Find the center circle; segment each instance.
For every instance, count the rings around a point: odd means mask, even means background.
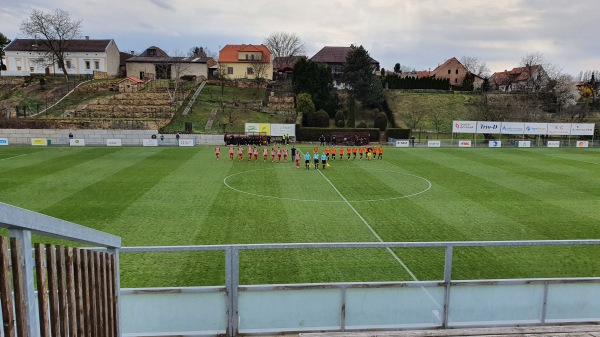
[[[313,177],[323,180],[319,183],[327,184],[331,183],[336,189],[332,188],[333,193],[336,193],[336,200],[329,200],[306,197],[296,197],[283,195],[279,196],[270,194],[260,190],[260,187],[270,187],[268,183],[261,185],[261,182],[252,183],[254,177],[249,177],[261,171],[278,171],[282,170],[295,169],[292,167],[288,168],[267,168],[244,171],[232,174],[224,178],[223,182],[225,186],[237,192],[257,197],[284,200],[304,202],[339,203],[351,202],[352,203],[373,202],[408,198],[417,196],[430,190],[432,186],[431,182],[425,178],[417,175],[393,170],[381,169],[365,169],[365,171],[374,171],[384,173],[388,173],[389,183],[397,186],[387,186],[393,190],[398,187],[402,186],[403,193],[396,191],[396,195],[379,198],[371,196],[363,199],[344,195],[345,201],[337,194],[338,187],[342,188],[342,185],[337,186],[325,176]],[[405,185],[410,185],[407,191]],[[364,186],[360,186],[359,189],[364,189]]]

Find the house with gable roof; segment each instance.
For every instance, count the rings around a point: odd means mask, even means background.
[[[151,46],[139,55],[128,58],[125,62],[127,76],[134,76],[142,80],[161,79],[173,79],[191,76],[208,78],[213,69],[216,69],[216,61],[209,57],[204,58],[192,56],[190,57],[172,57],[159,47]]]
[[[110,39],[86,39],[68,40],[64,41],[64,65],[69,75],[91,75],[95,71],[105,72],[110,76],[118,76],[120,57],[119,50],[114,40]],[[64,73],[51,54],[48,46],[35,39],[15,39],[5,47],[6,69],[2,71],[2,76],[29,76],[33,74],[48,75],[60,75]]]
[[[309,59],[314,62],[325,63],[330,67],[334,80],[334,85],[337,89],[345,87],[341,81],[343,74],[343,69],[346,62],[348,52],[350,51],[352,47],[329,46],[325,46],[313,56]],[[371,63],[373,66],[373,71],[376,71],[380,69],[380,63],[371,57]]]
[[[491,89],[505,92],[526,91],[536,91],[540,89],[535,87],[541,85],[547,81],[548,77],[546,73],[541,65],[527,65],[523,67],[516,67],[509,71],[497,72],[490,77],[490,83]]]
[[[230,45],[228,44],[219,51],[219,68],[226,72],[227,79],[254,79],[258,76],[268,80],[273,80],[273,61],[271,52],[264,44],[258,45],[247,44],[237,45]]]
[[[448,79],[452,88],[457,89],[461,87],[466,76],[469,72],[457,58],[452,57],[437,67],[432,71],[417,71],[417,78],[430,77]],[[471,73],[473,77],[473,82],[474,89],[480,89],[483,83],[483,78]]]

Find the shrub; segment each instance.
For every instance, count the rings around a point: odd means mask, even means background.
[[[343,128],[345,127],[345,123],[344,120],[341,119],[336,122],[336,126],[339,128]]]
[[[367,124],[366,121],[362,120],[355,126],[358,128],[367,128]]]
[[[375,127],[382,131],[386,131],[384,130],[386,129],[388,124],[388,120],[387,115],[383,112],[379,112],[375,119],[374,126]]]
[[[342,110],[338,110],[335,115],[335,121],[336,125],[337,125],[339,121],[345,122],[345,116]]]
[[[401,139],[409,139],[411,135],[411,130],[409,129],[392,128],[388,128],[387,131],[387,136],[388,138]]]
[[[326,111],[322,110],[320,110],[313,114],[313,123],[308,126],[319,127],[328,127],[329,125],[329,116]]]
[[[313,102],[310,94],[304,93],[302,93],[297,96],[296,102],[297,110],[300,112],[304,113],[308,113],[315,112],[315,106]]]

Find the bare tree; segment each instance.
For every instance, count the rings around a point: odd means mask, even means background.
[[[185,82],[182,77],[190,74],[191,63],[188,62],[181,52],[175,51],[172,56],[157,58],[155,65],[157,79],[162,79],[167,81],[166,89],[173,104],[176,108],[178,100],[178,95],[180,96],[183,86]]]
[[[34,38],[43,48],[40,49],[46,62],[53,62],[57,64],[59,68],[63,70],[64,75],[68,80],[68,71],[65,63],[65,55],[72,41],[80,36],[81,24],[81,20],[73,20],[68,12],[57,8],[54,12],[48,13],[34,9],[30,14],[29,18],[22,22],[20,28],[21,32],[26,36]]]
[[[261,84],[265,82],[266,78],[267,72],[270,68],[270,62],[263,60],[264,56],[260,57],[262,58],[257,58],[251,62],[251,70],[253,74],[257,88],[257,92],[259,88],[260,88]]]
[[[474,56],[462,56],[460,61],[467,70],[471,73],[477,76],[482,77],[488,76],[490,71],[485,62]]]
[[[408,110],[401,113],[401,117],[402,119],[407,125],[411,130],[416,130],[419,125],[426,115],[426,112],[423,110]]]
[[[227,64],[222,63],[218,63],[217,78],[220,83],[221,87],[221,95],[224,95],[224,89],[225,85],[229,80],[228,69]]]
[[[273,32],[265,40],[264,44],[269,48],[274,57],[278,57],[282,59],[281,65],[284,67],[293,67],[293,61],[294,57],[304,55],[306,51],[304,44],[300,37],[294,33],[280,32]]]

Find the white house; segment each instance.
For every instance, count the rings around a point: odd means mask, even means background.
[[[114,76],[118,75],[120,60],[120,56],[118,48],[113,40],[98,40],[90,39],[86,39],[65,41],[65,64],[68,74],[72,75],[93,74],[94,71],[100,71],[105,72],[110,76]],[[32,74],[51,75],[62,75],[63,73],[50,53],[48,48],[35,39],[15,39],[5,48],[6,70],[2,71],[2,76],[28,76]]]

